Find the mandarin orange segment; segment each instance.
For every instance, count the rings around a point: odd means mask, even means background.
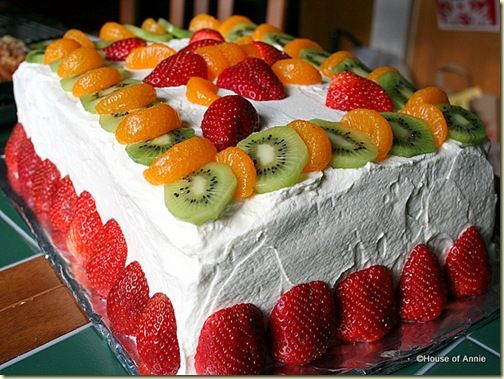
[[[215,84],[205,79],[197,77],[191,77],[187,83],[186,96],[189,101],[193,103],[205,106],[209,106],[212,102],[219,98],[217,94],[218,88]]]
[[[154,185],[168,184],[182,178],[208,163],[215,160],[217,151],[212,142],[205,138],[196,136],[176,144],[155,160],[148,169],[144,170],[144,176],[147,181]]]
[[[218,77],[222,71],[230,66],[229,62],[224,55],[221,50],[216,47],[218,46],[205,46],[196,50],[196,53],[203,57],[207,64],[208,72],[208,77],[212,80]]]
[[[232,15],[227,19],[219,26],[218,30],[225,39],[227,40],[228,36],[228,34],[233,28],[239,24],[246,23],[253,24],[253,22],[247,17],[239,15]]]
[[[321,64],[320,69],[323,75],[327,77],[331,77],[335,74],[331,70],[344,60],[349,58],[356,59],[355,55],[348,51],[339,51],[334,53],[330,56]]]
[[[251,43],[249,44],[242,45],[240,46],[247,56],[248,57],[261,58],[261,55],[258,49],[254,44]]]
[[[375,161],[381,161],[386,158],[393,144],[393,133],[390,125],[384,117],[374,110],[364,109],[354,109],[343,116],[341,120],[342,123],[347,126],[365,133],[370,137],[371,141],[378,149],[378,154]]]
[[[252,39],[255,41],[262,41],[266,33],[282,33],[282,30],[275,26],[267,23],[263,23],[258,26],[254,31],[252,35]]]
[[[48,45],[45,51],[44,56],[44,63],[48,64],[59,59],[61,59],[69,55],[73,51],[81,47],[79,43],[71,39],[62,38],[64,39],[59,39],[52,42]]]
[[[77,48],[65,57],[61,59],[61,62],[58,68],[58,75],[62,78],[67,78],[85,73],[85,72],[95,68],[102,67],[104,63],[103,59],[98,52],[93,48],[85,47]]]
[[[399,112],[415,117],[424,121],[428,125],[434,136],[434,141],[436,148],[439,148],[447,138],[448,134],[448,129],[446,121],[441,110],[436,105],[417,103],[419,104],[408,105]]]
[[[143,22],[141,26],[141,29],[145,30],[154,34],[158,34],[159,35],[164,34],[167,32],[166,31],[157,21],[152,18],[148,18],[143,21]]]
[[[177,53],[174,49],[166,45],[159,43],[152,43],[151,45],[135,48],[127,57],[125,63],[126,68],[131,69],[144,69],[155,68],[160,62]]]
[[[448,104],[450,103],[447,95],[444,91],[437,87],[431,86],[433,87],[427,87],[419,90],[413,93],[408,100],[406,106],[409,106],[419,104],[429,104],[433,105],[444,104]]]
[[[315,42],[309,39],[303,38],[297,38],[288,43],[284,47],[284,52],[288,54],[291,58],[299,58],[301,51],[306,48],[318,50],[323,50],[321,46]]]
[[[240,46],[234,43],[229,42],[225,42],[214,46],[222,53],[229,63],[230,67],[242,61],[247,58],[246,54]]]
[[[297,132],[305,144],[308,150],[308,162],[303,170],[304,173],[324,170],[329,164],[332,158],[332,146],[327,134],[322,128],[310,122],[302,120],[295,120],[287,125],[291,127]]]
[[[117,141],[122,144],[129,144],[146,141],[153,139],[181,127],[182,125],[179,115],[172,107],[165,103],[161,103],[151,107],[132,112],[126,116],[119,124],[115,133]]]
[[[72,89],[72,92],[74,96],[78,97],[108,88],[120,82],[123,78],[120,72],[116,68],[110,67],[101,67],[89,71],[84,74],[77,80]]]
[[[134,109],[144,107],[154,102],[157,96],[154,87],[149,84],[143,83],[133,85],[123,88],[114,92],[100,101],[96,106],[96,112],[99,114],[108,114],[124,112]]]
[[[234,41],[234,43],[241,46],[244,45],[248,44],[253,42],[253,40],[251,36],[249,35],[245,35]]]
[[[210,15],[206,14],[198,14],[191,20],[189,26],[189,30],[194,32],[199,30],[202,29],[208,28],[209,29],[218,30],[221,24],[221,22],[214,17]]]
[[[257,175],[254,163],[250,157],[241,149],[237,147],[229,147],[216,154],[216,162],[229,165],[237,179],[237,187],[234,196],[236,200],[244,199],[249,197],[254,193],[254,189],[256,182]]]
[[[115,41],[123,39],[135,37],[133,33],[129,31],[126,27],[116,22],[106,22],[100,30],[99,34],[99,38],[106,41]]]
[[[321,76],[318,70],[311,64],[301,59],[283,59],[285,60],[280,60],[273,64],[272,69],[279,79],[285,84],[308,85],[320,83],[321,79]]]
[[[77,42],[83,47],[94,47],[93,43],[85,33],[80,30],[76,29],[70,29],[64,34],[63,38],[70,39],[71,39]]]
[[[387,66],[383,66],[375,69],[370,73],[367,75],[367,79],[371,80],[374,82],[379,84],[378,79],[384,74],[390,72],[398,73],[397,69],[393,67]]]

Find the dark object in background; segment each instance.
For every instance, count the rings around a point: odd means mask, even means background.
[[[0,84],[0,128],[3,128],[5,126],[12,127],[16,121],[16,108],[14,100],[13,87],[13,82],[5,82]]]

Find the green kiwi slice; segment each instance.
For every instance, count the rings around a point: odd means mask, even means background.
[[[98,41],[94,41],[93,43],[95,47],[95,49],[99,50],[103,50],[104,49],[108,46],[113,43],[113,41],[97,40]]]
[[[383,112],[382,114],[391,126],[393,134],[393,145],[389,154],[405,157],[410,157],[422,154],[433,153],[436,149],[434,139],[431,129],[428,126],[423,120],[405,114],[392,112]]]
[[[282,48],[288,43],[295,39],[293,36],[282,33],[265,33],[263,37],[263,42],[267,43],[276,47],[278,47]]]
[[[358,168],[362,167],[367,163],[376,159],[378,152],[377,148],[365,133],[347,127],[340,122],[332,122],[313,118],[309,121],[323,128],[327,134],[332,145],[333,156],[330,165],[334,168]]]
[[[301,50],[300,54],[300,58],[312,64],[318,68],[331,54],[330,53],[326,51],[309,48],[306,48]]]
[[[332,73],[347,72],[351,72],[355,74],[363,77],[367,77],[367,75],[372,71],[368,67],[361,62],[358,58],[353,58],[349,57],[344,59],[338,64],[334,66],[331,70]]]
[[[66,78],[60,80],[60,84],[64,91],[69,92],[71,92],[73,88],[73,87],[77,81],[83,74],[81,75],[77,75],[72,77]]]
[[[447,123],[448,131],[448,137],[463,143],[476,145],[484,142],[487,138],[487,137],[484,125],[480,118],[474,113],[460,106],[456,106],[447,104],[437,105],[443,113],[443,115]]]
[[[178,219],[198,225],[204,224],[205,222],[217,219],[225,208],[227,204],[231,202],[237,185],[237,180],[231,169],[228,165],[213,162],[202,167],[191,174],[173,183],[165,185],[164,190],[165,205],[170,212]]]
[[[25,60],[30,63],[36,63],[43,64],[44,62],[44,55],[45,51],[43,50],[32,50],[26,55]]]
[[[85,110],[91,113],[96,113],[95,106],[100,102],[102,98],[111,94],[115,91],[125,87],[140,83],[140,81],[133,79],[125,79],[117,84],[104,90],[98,91],[94,93],[82,96],[80,100]]]
[[[381,75],[378,79],[378,83],[387,93],[390,97],[394,105],[395,111],[403,108],[411,95],[417,90],[414,86],[399,73],[394,71],[395,72],[387,72]]]
[[[55,60],[50,63],[49,64],[50,69],[54,72],[57,72],[61,62],[61,60],[57,59],[59,60]]]
[[[125,24],[124,27],[127,29],[137,37],[149,42],[165,42],[170,41],[173,37],[170,33],[162,34],[156,34],[145,30],[134,25],[129,24]]]
[[[297,182],[308,160],[308,151],[306,146],[294,129],[286,126],[277,126],[269,129],[254,133],[238,143],[238,147],[245,151],[251,158],[255,165],[257,173],[257,178],[255,189],[256,193],[264,193],[274,191],[278,189],[290,186]]]
[[[242,23],[238,24],[234,27],[228,32],[227,39],[231,42],[233,42],[246,35],[252,35],[257,26],[257,25],[249,23]]]
[[[164,135],[148,141],[127,145],[126,151],[130,158],[135,162],[143,165],[150,166],[154,160],[165,152],[174,145],[194,136],[196,132],[191,128],[181,128],[183,129],[178,129]]]
[[[175,37],[180,39],[185,38],[189,38],[191,37],[193,33],[191,31],[179,28],[175,26],[165,19],[164,18],[160,18],[159,17],[158,22],[167,32],[172,34]]]
[[[131,113],[130,111],[125,111],[127,112],[122,112],[110,114],[103,114],[99,116],[99,122],[101,127],[106,131],[111,133],[115,133],[117,127],[120,123],[125,117],[127,115]]]

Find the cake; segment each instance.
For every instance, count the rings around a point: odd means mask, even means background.
[[[190,374],[206,370],[194,368],[196,351],[206,329],[206,321],[221,310],[247,303],[255,305],[266,319],[282,294],[297,285],[320,280],[331,288],[352,273],[374,266],[385,266],[397,282],[411,250],[419,244],[427,244],[443,263],[450,247],[467,226],[475,225],[488,247],[493,233],[496,198],[493,185],[493,171],[486,157],[488,145],[467,145],[449,138],[433,152],[410,157],[390,156],[380,162],[369,162],[359,168],[329,168],[304,174],[292,185],[230,203],[216,219],[198,225],[176,218],[164,205],[163,186],[150,184],[143,176],[146,167],[133,161],[113,134],[103,131],[97,115],[86,111],[78,98],[62,89],[59,77],[48,65],[24,62],[14,74],[14,88],[19,120],[41,161],[48,160],[56,166],[61,178],[69,176],[77,195],[87,190],[95,202],[101,225],[112,219],[120,226],[127,248],[126,266],[138,261],[148,284],[148,294],[165,293],[173,307],[181,363],[171,373]],[[328,89],[331,85],[328,80],[318,84],[306,85],[284,84],[285,98],[267,101],[249,100],[259,115],[261,130],[288,124],[294,120],[322,119],[333,122],[340,121],[347,111],[333,109],[325,105]],[[157,97],[177,111],[183,125],[194,129],[197,136],[202,136],[201,126],[207,107],[187,101],[185,85],[155,88]],[[170,40],[164,44],[178,51],[189,44],[188,38]],[[151,70],[128,70],[132,78],[140,80],[152,75]],[[137,363],[143,372],[167,373],[145,365],[141,358]],[[235,95],[234,91],[220,88],[217,96]],[[154,301],[149,312],[160,309]]]

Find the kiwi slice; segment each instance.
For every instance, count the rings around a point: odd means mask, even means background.
[[[130,158],[135,162],[143,165],[150,166],[154,160],[174,145],[194,136],[196,132],[191,128],[181,128],[183,129],[178,129],[166,134],[151,140],[143,142],[127,145],[126,151]]]
[[[134,25],[129,24],[125,24],[124,26],[137,37],[150,42],[165,42],[169,41],[173,38],[171,34],[170,33],[162,34],[156,34],[145,30]]]
[[[309,121],[323,128],[327,134],[332,145],[333,156],[330,165],[334,168],[358,168],[362,167],[367,163],[376,159],[378,153],[378,149],[371,141],[368,135],[357,130],[349,128],[340,122],[332,122],[318,119],[314,119]]]
[[[394,71],[395,72],[386,72],[378,78],[378,83],[387,93],[390,97],[393,103],[396,110],[402,109],[406,104],[409,98],[417,89],[407,80],[399,73]]]
[[[257,25],[249,23],[241,23],[239,24],[238,24],[234,27],[228,32],[227,36],[224,36],[228,41],[233,42],[239,39],[244,36],[248,35],[252,35],[257,26]]]
[[[172,214],[179,219],[196,225],[200,225],[208,221],[217,219],[228,203],[232,200],[237,184],[237,180],[229,165],[212,162],[195,171],[191,174],[175,182],[165,185],[164,190],[165,205]]]
[[[125,117],[127,115],[132,112],[128,111],[126,112],[122,112],[110,114],[104,114],[100,115],[99,120],[100,126],[106,131],[111,133],[115,133],[117,127],[120,123]]]
[[[257,178],[255,189],[256,193],[264,193],[274,191],[281,188],[291,186],[297,182],[308,160],[308,151],[306,146],[294,129],[286,126],[277,126],[269,129],[254,133],[238,143],[238,147],[245,151],[251,158],[255,165],[257,173]]]
[[[326,51],[308,48],[306,48],[301,50],[300,54],[300,58],[312,64],[318,68],[331,54],[330,53]]]
[[[295,39],[295,37],[282,33],[265,33],[263,37],[263,42],[267,43],[276,47],[278,47],[282,48],[288,43]]]
[[[108,46],[114,42],[112,41],[98,40],[93,42],[95,47],[95,49],[99,50],[103,50],[104,49]]]
[[[344,59],[338,64],[334,66],[331,70],[332,73],[347,72],[351,72],[355,74],[363,77],[367,77],[367,75],[372,71],[368,67],[361,62],[358,58],[349,58]]]
[[[447,104],[437,105],[442,112],[447,123],[448,131],[448,137],[463,143],[477,145],[485,141],[487,137],[484,125],[480,118],[474,113],[460,106],[456,106]]]
[[[159,17],[158,22],[168,33],[170,33],[177,38],[181,39],[184,38],[189,38],[191,37],[193,33],[191,31],[179,28],[175,26],[165,19],[164,18],[160,18]]]
[[[77,81],[82,75],[78,75],[71,77],[62,79],[60,80],[60,84],[64,91],[71,92],[73,88],[73,87]]]
[[[26,55],[25,60],[30,63],[38,63],[43,64],[44,62],[44,55],[45,51],[43,50],[32,50]]]
[[[113,86],[103,90],[98,91],[94,93],[82,96],[80,100],[85,110],[91,113],[96,113],[95,107],[103,98],[109,95],[115,91],[119,89],[139,83],[140,81],[133,79],[126,79]]]
[[[61,62],[61,60],[57,59],[59,60],[55,60],[50,63],[49,64],[50,69],[54,72],[57,72]]]
[[[393,145],[389,154],[405,157],[409,157],[434,152],[436,149],[434,141],[434,137],[431,130],[423,120],[405,114],[392,112],[383,112],[382,114],[391,126],[393,134]]]

